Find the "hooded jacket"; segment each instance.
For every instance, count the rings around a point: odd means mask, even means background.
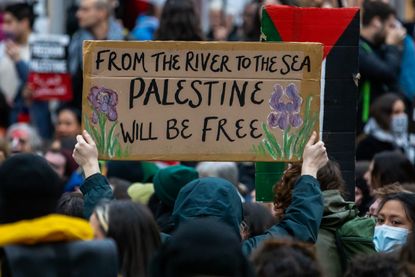
[[[223,179],[217,178],[202,178],[191,182],[181,189],[174,207],[173,216],[177,225],[187,221],[192,218],[209,217],[217,218],[231,226],[240,238],[240,224],[243,219],[243,213],[242,204],[235,188],[231,183]],[[248,255],[265,240],[275,237],[293,236],[297,239],[313,243],[316,241],[319,227],[323,210],[323,204],[318,181],[314,178],[310,176],[302,176],[297,182],[293,191],[292,203],[288,209],[286,214],[283,220],[269,229],[263,234],[244,241],[242,246],[244,254]]]
[[[223,179],[217,178],[202,178],[192,181],[181,189],[175,203],[173,213],[173,217],[177,225],[187,221],[193,218],[208,217],[216,218],[232,227],[240,238],[240,231],[239,226],[243,219],[243,210],[241,201],[234,186],[229,182]],[[300,177],[293,189],[291,205],[287,208],[286,213],[282,221],[268,229],[264,234],[253,237],[243,242],[242,247],[244,254],[248,255],[264,241],[268,239],[287,236],[291,236],[299,240],[314,243],[317,239],[318,232],[323,212],[323,201],[318,181],[312,176],[305,175]],[[92,210],[94,204],[99,202],[103,198],[107,198],[112,193],[110,187],[106,178],[100,174],[94,174],[85,180],[80,190],[84,193],[85,207]],[[168,235],[162,234],[163,240],[168,239]]]
[[[328,190],[322,192],[324,201],[324,211],[316,245],[318,259],[321,263],[322,269],[326,276],[343,276],[341,262],[336,244],[335,231],[339,228],[346,222],[355,218],[359,212],[354,202],[345,201],[341,195],[339,190]]]

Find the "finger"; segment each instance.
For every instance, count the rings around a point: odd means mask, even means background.
[[[91,145],[95,145],[95,143],[91,136],[90,135],[85,129],[82,134],[83,137],[87,143]]]
[[[81,144],[86,144],[86,142],[82,135],[77,135],[76,138],[78,143]]]
[[[310,141],[308,141],[306,146],[311,146],[315,143],[317,135],[317,134],[314,130],[313,132],[309,140]]]

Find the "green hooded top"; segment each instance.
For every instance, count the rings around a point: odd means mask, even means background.
[[[359,212],[354,202],[349,202],[344,200],[339,190],[328,190],[322,192],[324,201],[324,211],[316,245],[318,259],[321,263],[322,268],[325,275],[330,277],[343,276],[341,262],[336,243],[335,231],[341,227],[344,223],[357,217]]]

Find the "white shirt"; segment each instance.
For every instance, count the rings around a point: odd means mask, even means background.
[[[19,88],[20,82],[16,68],[14,63],[7,54],[5,44],[1,42],[0,47],[0,89],[4,94],[9,104],[13,103],[15,97]],[[20,56],[23,61],[29,61],[30,54],[28,45],[20,46]]]

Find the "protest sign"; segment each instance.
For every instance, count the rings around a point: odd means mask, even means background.
[[[28,85],[33,89],[33,99],[38,100],[48,100],[55,99],[65,101],[70,101],[72,98],[72,88],[71,77],[68,71],[67,52],[68,54],[67,48],[69,41],[69,36],[65,35],[36,34],[32,34],[29,39],[30,55],[30,70],[28,80]]]
[[[300,160],[306,142],[313,130],[319,131],[321,66],[323,47],[318,43],[207,43],[185,42],[123,42],[85,41],[84,48],[83,123],[97,143],[101,159],[177,160],[279,161]]]

